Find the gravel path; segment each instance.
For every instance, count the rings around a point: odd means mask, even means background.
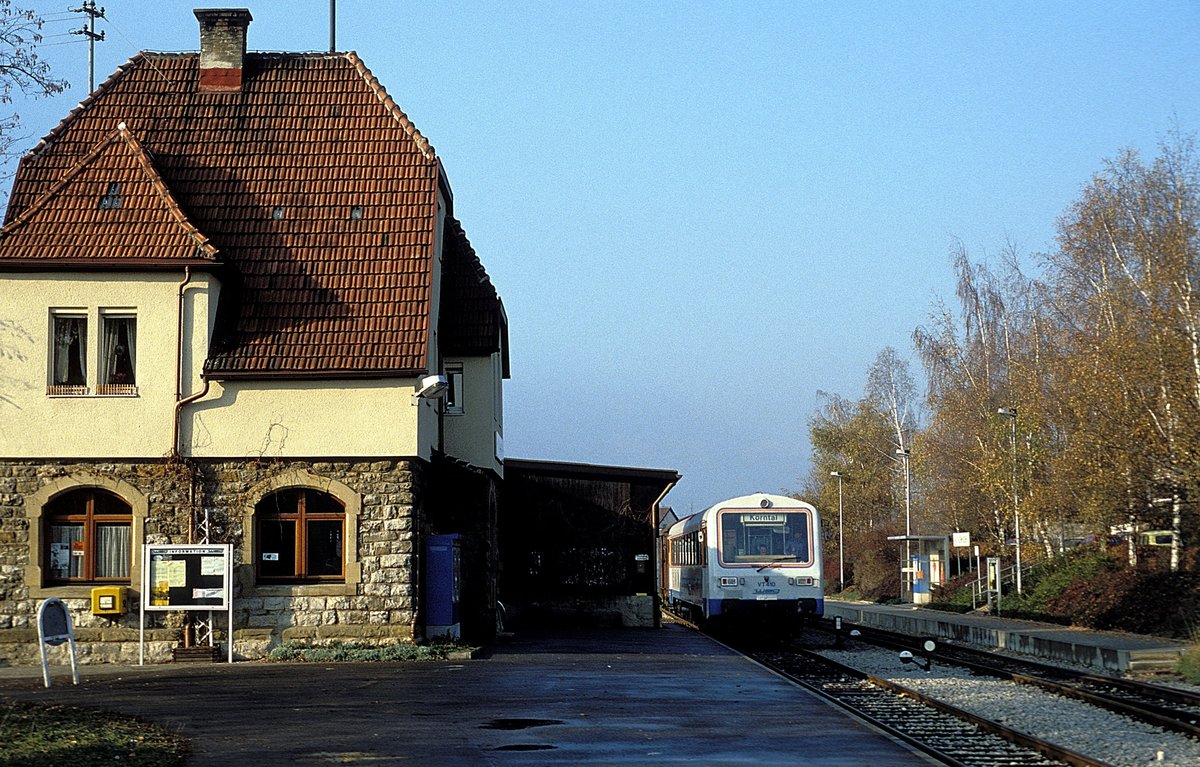
[[[1089,756],[1101,759],[1116,767],[1200,767],[1200,741],[1030,687],[992,678],[975,676],[970,671],[934,664],[929,672],[900,662],[895,651],[864,647],[844,650],[817,650],[821,655],[874,676],[891,681],[947,703]]]

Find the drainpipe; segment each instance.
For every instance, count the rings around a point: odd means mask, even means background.
[[[211,384],[207,377],[203,378],[203,386],[200,391],[185,398],[182,394],[182,362],[184,350],[184,303],[185,291],[192,279],[191,267],[186,265],[183,280],[177,285],[177,314],[178,318],[175,373],[176,381],[175,403],[172,428],[172,440],[169,454],[173,457],[178,457],[181,453],[179,446],[180,420],[183,407],[207,395]]]

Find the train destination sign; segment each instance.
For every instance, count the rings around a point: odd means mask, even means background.
[[[742,513],[741,518],[742,524],[753,525],[780,525],[786,523],[786,515],[777,513]]]

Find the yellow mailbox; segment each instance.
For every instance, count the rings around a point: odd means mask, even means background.
[[[119,615],[124,613],[128,587],[119,586],[94,587],[91,591],[91,612],[96,615]]]

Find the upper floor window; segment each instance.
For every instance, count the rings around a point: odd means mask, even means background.
[[[136,314],[129,310],[99,310],[99,334],[93,335],[91,319],[97,315],[85,309],[52,311],[50,355],[50,380],[47,393],[51,395],[81,396],[89,394],[92,389],[99,395],[136,395],[137,323]]]
[[[87,347],[88,325],[86,314],[62,313],[53,315],[52,368],[51,393],[66,394],[87,394]]]
[[[135,362],[136,358],[136,317],[130,314],[105,314],[103,318],[100,382],[96,390],[101,394],[136,394]]]
[[[316,490],[304,488],[286,488],[267,495],[255,507],[255,532],[257,572],[260,580],[291,582],[316,581],[343,581],[345,569],[344,536],[346,515],[345,508],[337,498]]]
[[[66,492],[51,501],[43,509],[44,538],[45,546],[43,553],[47,582],[54,583],[129,581],[132,556],[132,511],[130,505],[117,496],[95,487]]]
[[[448,414],[460,414],[464,413],[463,383],[464,379],[463,366],[459,364],[448,364],[445,370],[448,386],[444,401],[444,412]]]

